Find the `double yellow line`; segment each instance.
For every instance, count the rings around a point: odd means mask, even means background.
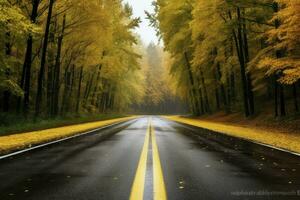
[[[158,147],[156,142],[156,138],[154,130],[152,126],[151,117],[148,122],[148,126],[146,135],[143,147],[138,166],[132,188],[130,196],[130,200],[143,200],[144,194],[145,181],[147,164],[148,153],[150,138],[151,136],[152,148],[152,154],[153,176],[153,196],[154,200],[167,200],[167,198],[165,186],[162,169],[160,161]]]

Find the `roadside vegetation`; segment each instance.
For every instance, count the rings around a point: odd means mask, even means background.
[[[109,125],[129,120],[136,117],[124,117],[122,118],[112,119],[86,123],[83,123],[74,125],[70,125],[56,128],[52,128],[43,130],[29,132],[9,135],[0,137],[0,154],[9,153],[10,151],[14,151],[34,146],[40,144],[53,141],[64,138],[76,135],[87,131],[92,130],[103,127]]]
[[[175,116],[166,116],[165,118],[178,122],[210,130],[214,131],[218,133],[240,138],[273,146],[279,148],[287,150],[298,153],[300,153],[300,133],[299,129],[290,131],[289,129],[282,129],[269,128],[262,126],[259,127],[257,126],[242,124],[235,123],[225,122],[209,119],[204,119],[190,118]]]
[[[92,115],[84,114],[86,115],[71,116],[67,116],[55,118],[41,119],[41,118],[34,121],[30,119],[27,120],[22,117],[18,118],[17,119],[15,115],[9,115],[1,116],[0,135],[0,136],[4,136],[6,135],[22,133],[26,132],[35,131],[52,128],[72,125],[90,122],[100,121],[118,118],[126,117],[126,115],[114,114],[96,114]]]
[[[191,111],[195,116],[208,115],[222,111],[228,114],[238,112],[243,113],[247,118],[263,114],[271,108],[274,118],[284,118],[288,116],[295,116],[299,115],[300,41],[300,2],[296,0],[238,0],[234,1],[224,0],[209,1],[205,0],[180,0],[176,1],[164,0],[158,0],[153,2],[155,13],[147,13],[152,25],[155,27],[165,46],[165,50],[170,54],[171,59],[169,64],[177,94],[187,101]]]

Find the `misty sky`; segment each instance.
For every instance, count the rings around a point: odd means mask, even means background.
[[[153,10],[153,6],[152,8],[151,3],[154,0],[124,0],[124,2],[128,2],[133,8],[134,16],[139,17],[141,18],[142,22],[137,30],[138,33],[141,37],[143,41],[146,45],[150,43],[152,41],[156,43],[157,45],[158,40],[156,36],[155,30],[151,27],[149,26],[149,22],[146,18],[146,16],[144,12],[146,10],[150,12],[154,11]]]

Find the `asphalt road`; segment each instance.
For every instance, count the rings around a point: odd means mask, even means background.
[[[143,199],[199,200],[246,199],[271,199],[286,200],[300,199],[300,157],[248,142],[214,133],[206,130],[177,123],[156,117],[145,117],[116,125],[94,133],[0,160],[0,200],[18,199],[27,200],[70,200],[97,200],[101,199],[114,200],[133,199],[132,191],[142,192]]]

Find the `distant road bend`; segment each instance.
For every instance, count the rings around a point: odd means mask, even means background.
[[[0,160],[0,200],[20,199],[25,200],[125,200],[153,200],[192,200],[255,199],[271,199],[286,200],[300,199],[300,157],[238,139],[190,126],[170,121],[159,117],[143,117],[136,120],[130,120],[90,134],[38,149]]]

